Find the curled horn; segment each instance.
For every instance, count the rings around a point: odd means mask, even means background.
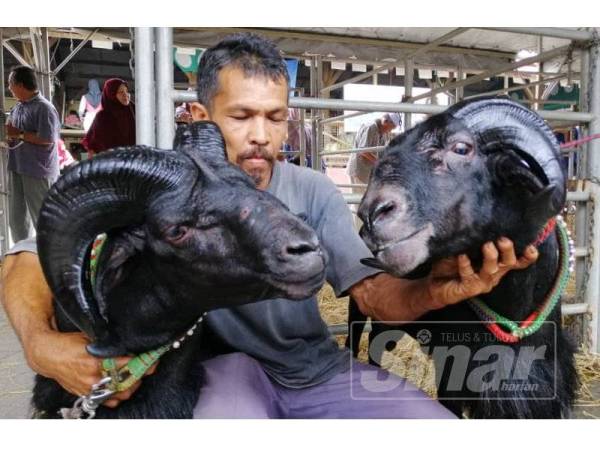
[[[477,135],[479,141],[483,143],[482,152],[500,150],[504,148],[512,150],[520,156],[540,179],[546,187],[543,194],[551,211],[556,214],[561,210],[566,198],[566,176],[560,162],[560,156],[559,145],[550,128],[540,116],[519,104],[506,98],[496,97],[484,97],[461,103],[446,110],[449,114],[463,121],[471,132]]]
[[[123,354],[123,348],[117,337],[112,335],[107,322],[105,305],[95,300],[85,279],[85,267],[86,255],[96,236],[109,230],[143,222],[147,203],[156,195],[177,185],[189,171],[189,162],[172,152],[163,152],[144,147],[131,147],[107,152],[75,166],[67,172],[50,188],[39,215],[37,243],[40,259],[44,273],[55,297],[55,301],[77,327],[87,334],[93,342],[88,346],[88,351],[95,356],[105,357]]]
[[[185,126],[178,128],[174,141],[174,148],[178,150],[182,151],[196,161],[197,158],[214,161],[227,161],[227,154],[224,139],[219,128],[214,122],[208,121],[197,121]]]

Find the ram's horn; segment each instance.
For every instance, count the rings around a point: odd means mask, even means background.
[[[560,163],[560,151],[558,143],[551,129],[539,115],[517,103],[506,98],[498,97],[483,97],[460,103],[448,109],[447,113],[463,121],[470,131],[476,135],[479,141],[484,143],[480,151],[496,151],[502,148],[510,149],[520,155],[531,169],[552,192],[547,204],[554,214],[558,214],[563,207],[566,197],[566,175],[564,169]]]
[[[87,269],[84,265],[90,246],[99,233],[144,222],[147,204],[154,196],[177,185],[186,175],[195,172],[187,160],[170,151],[160,151],[146,147],[119,148],[105,153],[72,167],[51,187],[40,211],[37,241],[40,259],[44,273],[55,297],[55,301],[75,325],[88,335],[93,342],[87,347],[90,353],[101,358],[123,354],[123,347],[116,336],[112,335],[106,318],[106,306],[95,300],[85,279]]]

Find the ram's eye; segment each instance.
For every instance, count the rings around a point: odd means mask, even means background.
[[[182,240],[187,234],[189,230],[189,227],[181,225],[174,225],[167,228],[164,233],[165,240],[176,243]]]
[[[464,156],[468,155],[472,150],[473,149],[472,145],[464,142],[457,142],[452,145],[451,150],[453,152],[459,155]]]

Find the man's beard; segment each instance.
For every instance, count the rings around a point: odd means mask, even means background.
[[[266,161],[272,170],[274,163],[274,156],[268,152],[264,146],[259,146],[244,151],[237,155],[236,162],[238,166],[243,168],[242,164],[245,160],[261,158]],[[252,168],[247,170],[243,169],[253,180],[256,186],[259,186],[263,181],[265,176],[269,176],[271,173],[266,173],[259,168]]]

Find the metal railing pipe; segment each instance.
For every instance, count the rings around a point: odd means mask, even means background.
[[[341,150],[322,152],[319,154],[322,156],[326,156],[346,154],[359,153],[371,152],[376,153],[385,150],[386,146],[377,146],[373,147],[356,148],[347,150]]]
[[[155,113],[154,109],[155,105],[154,86],[154,30],[150,27],[137,27],[134,32],[135,57],[136,103],[136,144],[154,146],[156,145],[155,128]]]
[[[163,149],[171,149],[175,133],[174,114],[174,101],[172,97],[174,68],[172,51],[173,47],[173,43],[172,28],[164,27],[159,27],[155,29],[156,46],[156,117],[156,147]]]
[[[587,191],[572,191],[567,193],[567,201],[569,201],[586,202],[590,200],[590,193]]]
[[[567,303],[561,305],[561,312],[563,316],[573,315],[580,314],[584,314],[589,312],[589,306],[585,303],[579,303],[573,304]]]

